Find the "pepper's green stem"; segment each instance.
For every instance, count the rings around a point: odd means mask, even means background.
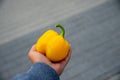
[[[58,27],[62,30],[61,31],[60,35],[64,38],[65,33],[65,29],[59,24],[56,24],[56,27]]]

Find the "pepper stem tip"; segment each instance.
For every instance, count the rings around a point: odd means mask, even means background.
[[[60,28],[61,30],[61,31],[60,35],[64,38],[65,33],[65,29],[63,28],[64,27],[59,24],[56,24],[55,26]]]

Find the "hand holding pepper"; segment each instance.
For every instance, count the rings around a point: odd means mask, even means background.
[[[65,59],[59,62],[55,63],[51,62],[47,57],[42,54],[40,54],[40,53],[36,51],[35,45],[33,45],[28,54],[29,57],[32,62],[32,63],[41,62],[46,64],[53,68],[58,74],[58,76],[59,74],[60,76],[63,71],[65,67],[69,61],[69,60],[71,56],[71,47],[70,49],[68,53],[68,54]]]

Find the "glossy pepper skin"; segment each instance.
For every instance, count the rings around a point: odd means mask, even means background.
[[[53,30],[49,30],[44,33],[38,40],[36,44],[36,50],[41,53],[42,53],[50,60],[54,62],[57,62],[63,60],[67,55],[70,48],[70,45],[67,40],[64,39],[65,30],[64,29],[60,24],[56,24],[56,28],[57,27],[61,29],[61,34],[59,34],[55,31]]]

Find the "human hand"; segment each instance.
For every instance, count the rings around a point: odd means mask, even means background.
[[[63,71],[65,67],[69,61],[71,56],[71,47],[68,54],[66,58],[63,60],[59,62],[53,63],[55,62],[51,62],[48,58],[47,60],[47,57],[40,53],[36,51],[35,46],[36,45],[33,45],[28,54],[29,58],[30,59],[32,63],[41,62],[46,64],[53,68],[58,74],[58,75],[62,75],[61,74]]]

